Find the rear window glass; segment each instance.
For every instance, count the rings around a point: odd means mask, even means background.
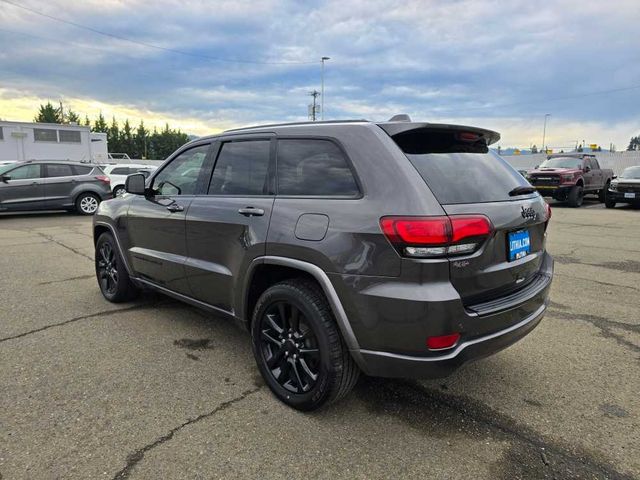
[[[73,166],[73,168],[75,175],[88,175],[93,169],[93,167],[87,166]]]
[[[59,177],[72,176],[73,172],[71,166],[66,164],[49,164],[45,165],[46,171],[46,177]]]
[[[394,140],[403,151],[441,204],[477,203],[514,200],[523,196],[511,197],[508,193],[518,186],[529,186],[528,181],[504,160],[488,148],[484,140],[476,141],[460,140],[458,131],[439,132],[424,129],[394,136]]]
[[[313,139],[305,140],[284,140],[278,140],[277,161],[278,195],[321,196],[354,196],[359,194],[359,190],[350,168],[344,155],[337,145],[330,141]]]
[[[128,175],[130,172],[130,168],[128,167],[117,167],[119,168],[114,168],[111,172],[111,174],[116,175]]]

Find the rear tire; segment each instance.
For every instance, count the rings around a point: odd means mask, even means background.
[[[576,208],[581,206],[583,202],[584,192],[583,187],[579,185],[576,185],[572,187],[570,192],[568,196],[568,205],[573,208]]]
[[[82,215],[94,215],[97,210],[101,200],[96,194],[86,192],[80,194],[77,198],[75,203],[76,211]]]
[[[360,372],[343,341],[326,298],[317,285],[309,280],[299,278],[280,282],[267,289],[258,300],[252,317],[252,342],[254,355],[263,378],[276,397],[285,404],[301,411],[312,411],[345,397],[357,382]]]
[[[101,292],[106,299],[113,303],[121,303],[135,298],[139,293],[138,288],[132,283],[114,238],[111,233],[106,232],[101,234],[96,243],[95,252],[95,266],[97,279]]]
[[[606,201],[608,190],[610,185],[610,181],[607,181],[605,184],[604,188],[599,192],[599,200],[601,203],[605,203]]]
[[[120,185],[118,186],[117,186],[113,189],[112,194],[114,198],[122,196],[126,191],[124,186]]]

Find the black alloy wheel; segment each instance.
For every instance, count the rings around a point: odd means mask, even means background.
[[[96,268],[101,290],[105,295],[114,296],[118,289],[118,282],[119,278],[118,271],[118,262],[115,251],[111,242],[102,242],[96,258]]]
[[[260,320],[260,337],[261,353],[274,379],[285,389],[296,394],[304,393],[313,389],[319,377],[320,369],[320,352],[317,339],[302,312],[294,305],[285,301],[276,301],[266,308]]]

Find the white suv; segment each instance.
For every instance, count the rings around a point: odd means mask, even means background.
[[[141,173],[147,177],[158,168],[152,165],[134,164],[112,164],[103,166],[102,169],[106,175],[108,175],[111,181],[112,191],[114,197],[121,196],[125,191],[125,182],[128,175],[136,173]]]

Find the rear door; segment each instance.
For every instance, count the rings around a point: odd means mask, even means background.
[[[0,182],[0,209],[17,210],[24,210],[45,208],[45,200],[41,164],[26,164],[5,172],[5,174],[9,179],[5,182]]]
[[[546,212],[545,203],[537,193],[515,194],[517,188],[530,186],[526,180],[502,158],[488,149],[483,135],[453,129],[443,130],[425,128],[405,135],[393,137],[422,177],[449,216],[456,215],[485,215],[493,225],[494,231],[478,250],[471,254],[449,257],[451,282],[466,303],[498,297],[526,284],[540,269],[544,251]]]
[[[273,165],[275,142],[272,135],[225,137],[214,148],[216,159],[206,195],[199,195],[193,199],[186,217],[186,232],[188,256],[185,266],[190,288],[194,298],[227,312],[233,312],[234,294],[242,291],[239,285],[250,263],[257,257],[265,254],[267,234],[274,201],[273,178]]]
[[[73,201],[71,194],[78,181],[71,165],[67,164],[47,163],[43,165],[45,177],[44,184],[44,191],[47,198],[47,204],[50,208],[54,208],[62,206],[71,205]]]
[[[132,199],[128,211],[129,259],[137,276],[179,293],[191,295],[186,279],[184,266],[187,256],[187,250],[185,234],[185,220],[186,214],[196,194],[203,191],[204,181],[208,179],[206,168],[206,161],[209,157],[211,144],[207,142],[186,149],[179,153],[164,165],[162,169],[152,178],[147,195],[139,195]]]

